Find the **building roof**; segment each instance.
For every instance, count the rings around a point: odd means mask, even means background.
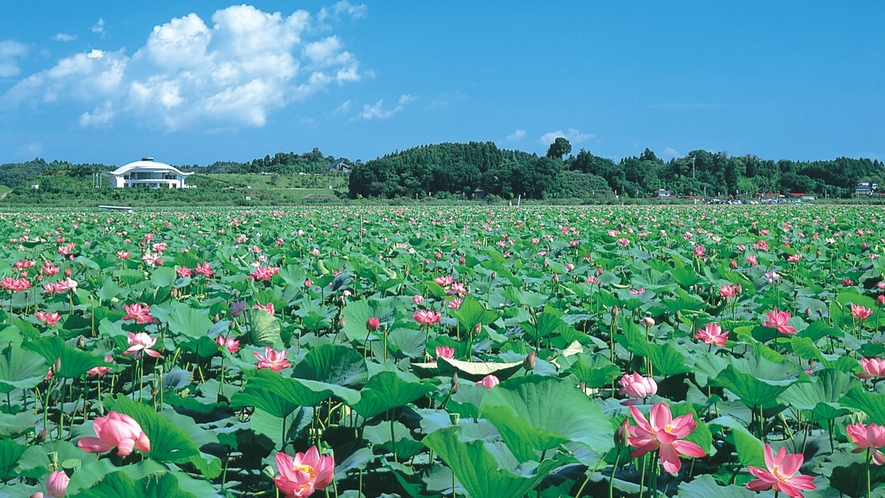
[[[147,160],[143,159],[143,160],[132,162],[120,167],[108,174],[118,176],[134,170],[147,171],[157,171],[155,172],[168,171],[184,176],[188,176],[193,174],[193,172],[183,172],[176,168],[170,165],[150,159]]]

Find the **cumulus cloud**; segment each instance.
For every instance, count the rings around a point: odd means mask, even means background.
[[[663,150],[662,155],[664,157],[669,157],[673,158],[680,157],[680,155],[675,149],[668,147]]]
[[[174,130],[190,127],[216,128],[260,127],[266,124],[269,114],[306,98],[330,85],[358,81],[362,78],[357,58],[346,50],[340,37],[333,35],[316,39],[316,19],[302,9],[288,16],[264,12],[249,5],[236,5],[215,12],[208,23],[194,12],[154,27],[143,46],[130,56],[123,51],[104,51],[96,49],[62,59],[53,67],[25,78],[0,98],[0,103],[37,105],[67,99],[85,106],[78,122],[82,126],[106,127],[121,119],[134,120],[149,126]],[[349,12],[343,5],[337,15]],[[336,13],[334,6],[326,16]],[[97,26],[104,30],[101,19]]]
[[[0,77],[11,77],[20,74],[20,68],[18,67],[17,60],[23,57],[27,52],[27,46],[13,40],[0,41]]]
[[[518,141],[522,139],[526,135],[526,131],[521,129],[517,129],[511,134],[507,137],[508,142],[509,141]]]
[[[563,137],[567,139],[571,143],[579,143],[591,140],[595,138],[595,134],[585,134],[574,128],[570,128],[565,132],[559,130],[552,132],[548,132],[540,137],[540,142],[545,145],[552,144],[556,138]]]
[[[65,42],[69,42],[75,40],[75,36],[65,33],[58,33],[52,37],[51,40],[56,41]]]
[[[389,118],[405,109],[405,105],[415,100],[415,97],[408,95],[402,95],[399,99],[395,107],[388,109],[384,109],[383,104],[384,100],[382,99],[377,102],[373,105],[364,105],[360,117],[365,120],[377,119],[384,119]]]

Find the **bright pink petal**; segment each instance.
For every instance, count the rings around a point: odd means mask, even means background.
[[[660,456],[663,467],[666,472],[673,474],[678,473],[681,467],[681,461],[678,453],[672,445],[665,444],[660,446]]]
[[[699,458],[705,457],[706,455],[705,451],[697,444],[689,441],[677,440],[672,443],[672,445],[680,455],[689,456]]]
[[[110,445],[103,442],[99,439],[94,437],[83,437],[78,443],[78,447],[86,452],[100,454],[109,451],[115,447],[114,445]]]

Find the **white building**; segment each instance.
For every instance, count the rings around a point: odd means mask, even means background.
[[[155,188],[165,187],[172,188],[190,188],[194,186],[185,185],[185,178],[193,174],[183,172],[174,167],[164,163],[156,162],[150,156],[138,161],[129,163],[109,173],[110,186],[115,188],[130,187]]]

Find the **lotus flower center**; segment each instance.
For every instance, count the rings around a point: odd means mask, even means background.
[[[312,466],[306,465],[299,465],[294,468],[295,471],[301,471],[307,473],[310,477],[311,480],[315,479],[317,472]]]
[[[664,430],[666,433],[670,433],[671,432],[673,428],[671,424],[667,424],[664,429]]]
[[[786,476],[782,476],[779,472],[779,465],[775,464],[772,468],[772,472],[777,479],[783,481],[788,477]]]

